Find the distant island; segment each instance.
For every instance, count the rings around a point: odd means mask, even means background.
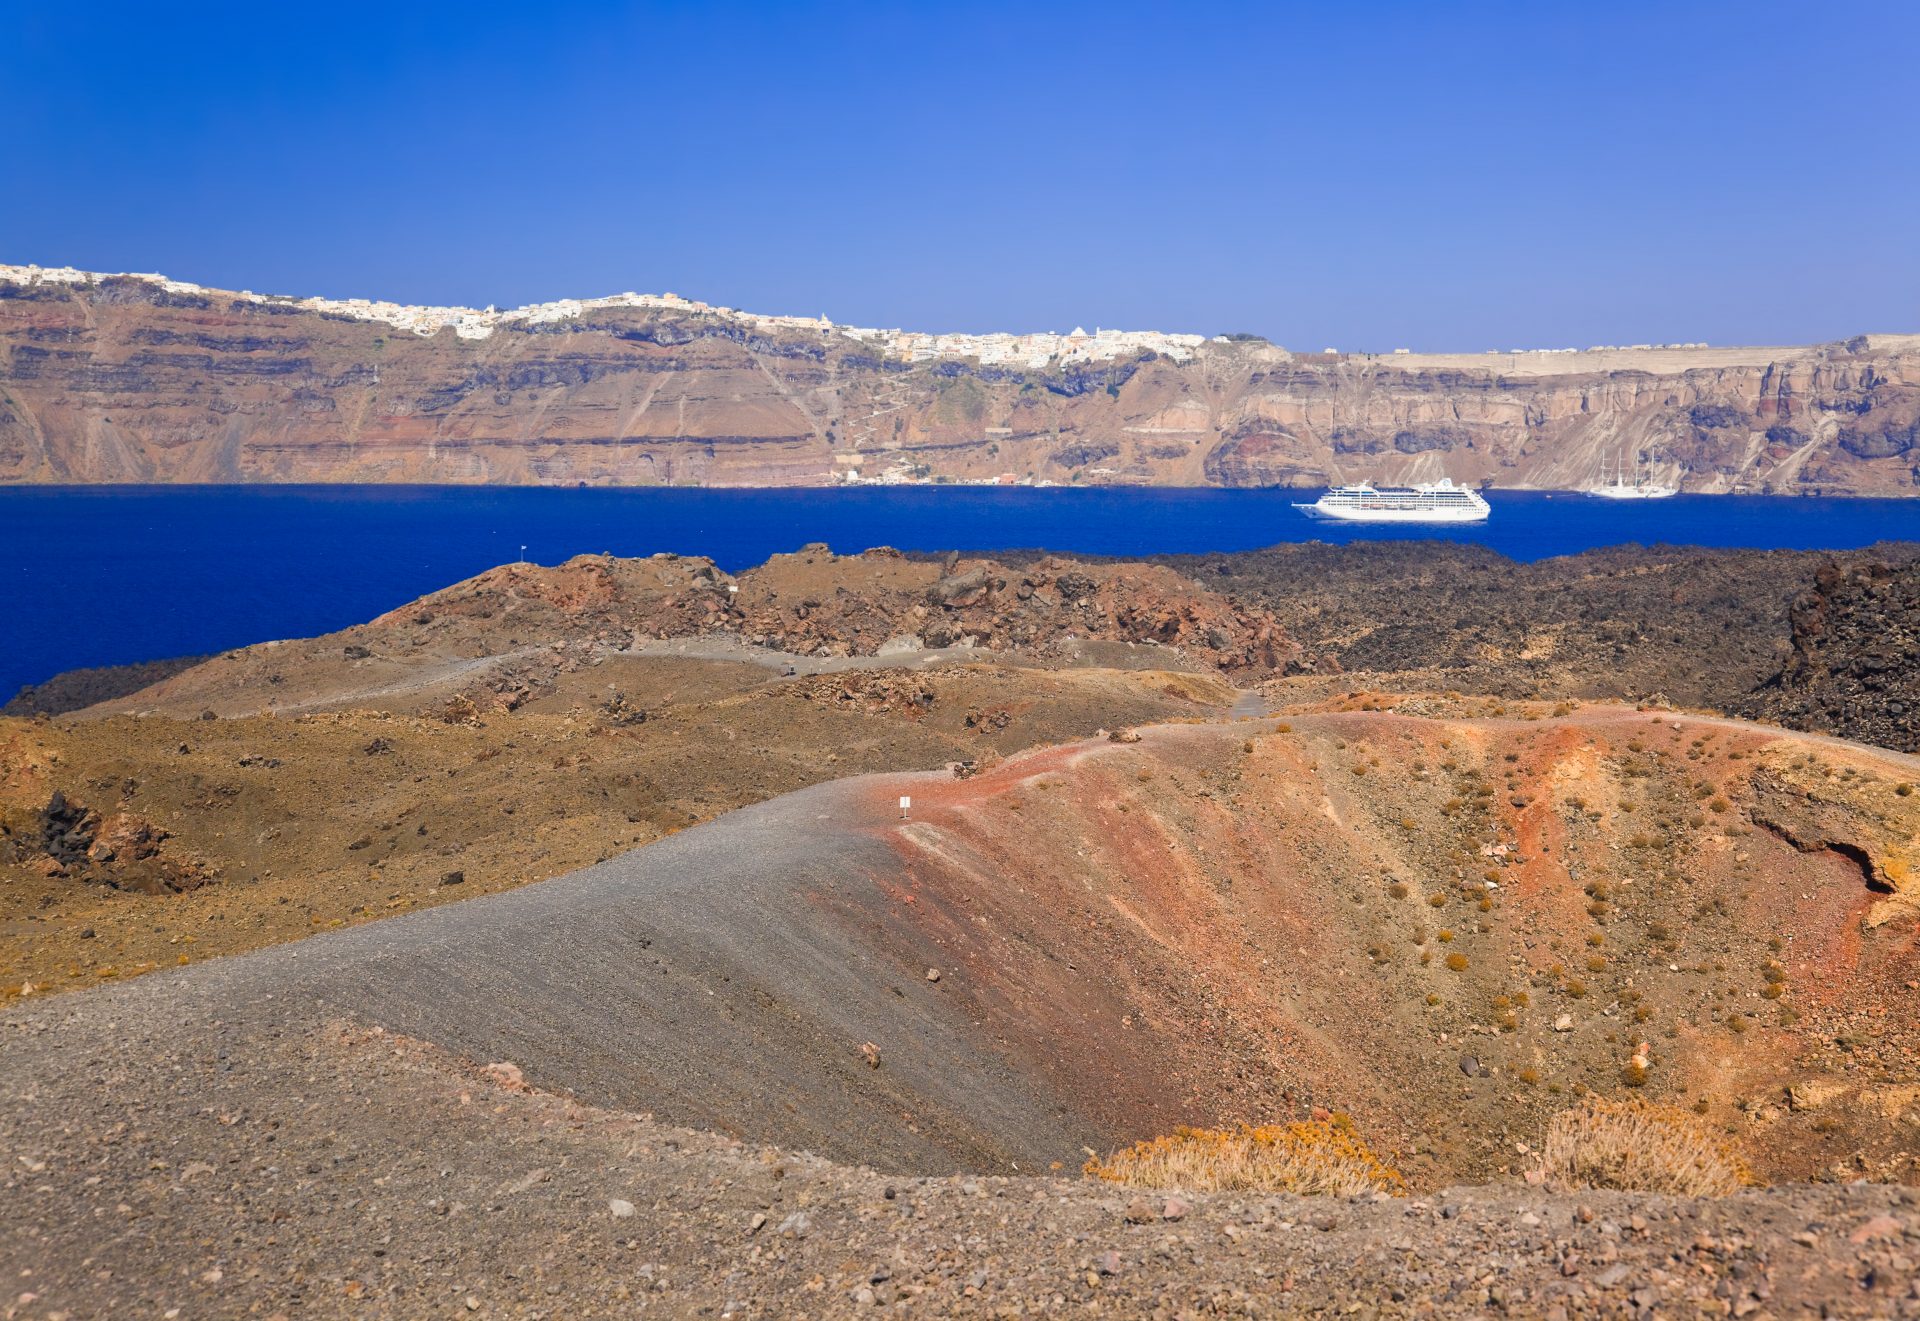
[[[1920,335],[1871,335],[1815,346],[1636,345],[1445,354],[1292,351],[1255,336],[1074,329],[1066,333],[942,334],[850,326],[822,317],[756,315],[668,294],[566,299],[507,311],[225,292],[153,275],[0,265],[0,483],[447,483],[822,487],[871,484],[1293,486],[1438,480],[1521,489],[1588,489],[1624,466],[1690,493],[1920,496]]]

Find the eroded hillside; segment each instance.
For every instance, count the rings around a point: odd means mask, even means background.
[[[1481,1179],[1519,1171],[1547,1116],[1579,1093],[1638,1091],[1696,1108],[1756,1144],[1775,1179],[1860,1171],[1882,1178],[1912,1178],[1920,1092],[1908,1084],[1919,1039],[1901,1009],[1920,970],[1920,809],[1910,761],[1743,727],[1611,709],[1477,716],[1387,699],[1368,709],[1154,733],[1137,745],[1098,744],[1029,758],[929,797],[922,819],[892,832],[906,873],[887,905],[890,920],[935,943],[971,1007],[1108,1132],[1163,1132],[1177,1123],[1263,1122],[1343,1109],[1426,1180]]]

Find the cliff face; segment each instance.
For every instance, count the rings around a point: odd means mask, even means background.
[[[428,482],[574,484],[826,485],[856,473],[866,479],[1245,485],[1451,478],[1510,487],[1565,488],[1594,484],[1603,463],[1638,462],[1689,490],[1920,496],[1920,336],[1872,337],[1808,348],[1635,350],[1483,355],[1300,355],[1260,343],[1207,342],[1184,364],[1155,354],[1035,369],[953,358],[900,362],[832,327],[767,329],[705,308],[594,307],[565,319],[503,326],[484,338],[418,334],[334,312],[121,276],[78,284],[0,282],[0,482]]]

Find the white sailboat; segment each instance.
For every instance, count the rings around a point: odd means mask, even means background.
[[[1588,488],[1586,493],[1595,497],[1620,500],[1637,499],[1656,499],[1672,497],[1679,488],[1653,482],[1650,470],[1643,472],[1636,461],[1633,483],[1627,483],[1624,462],[1614,470],[1612,483],[1607,483],[1607,464],[1603,458],[1601,468],[1601,485]]]

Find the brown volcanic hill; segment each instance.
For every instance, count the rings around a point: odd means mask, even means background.
[[[1571,488],[1596,482],[1602,462],[1646,460],[1656,474],[1701,491],[1908,495],[1920,490],[1920,336],[1870,336],[1814,347],[1637,349],[1558,353],[1429,355],[1297,354],[1262,343],[1206,342],[1188,364],[1157,356],[1030,369],[960,359],[902,362],[833,329],[770,328],[712,310],[598,306],[561,322],[503,324],[485,339],[419,335],[336,312],[210,290],[183,291],[146,278],[101,276],[77,285],[0,280],[0,482],[427,482],[828,485],[852,470],[930,479],[1243,485],[1451,477],[1516,487]]]
[[[1164,566],[1041,558],[1016,568],[988,559],[910,559],[884,549],[846,557],[814,545],[733,576],[704,559],[661,555],[642,560],[583,555],[558,566],[503,565],[358,626],[318,638],[265,644],[227,653],[95,710],[228,715],[349,704],[416,710],[453,698],[510,710],[550,689],[555,677],[614,654],[661,651],[665,643],[702,640],[746,654],[753,649],[845,666],[866,658],[918,664],[928,658],[1007,654],[1028,665],[1099,664],[1135,668],[1203,669],[1256,680],[1285,670],[1297,650],[1263,608],[1235,602]]]

